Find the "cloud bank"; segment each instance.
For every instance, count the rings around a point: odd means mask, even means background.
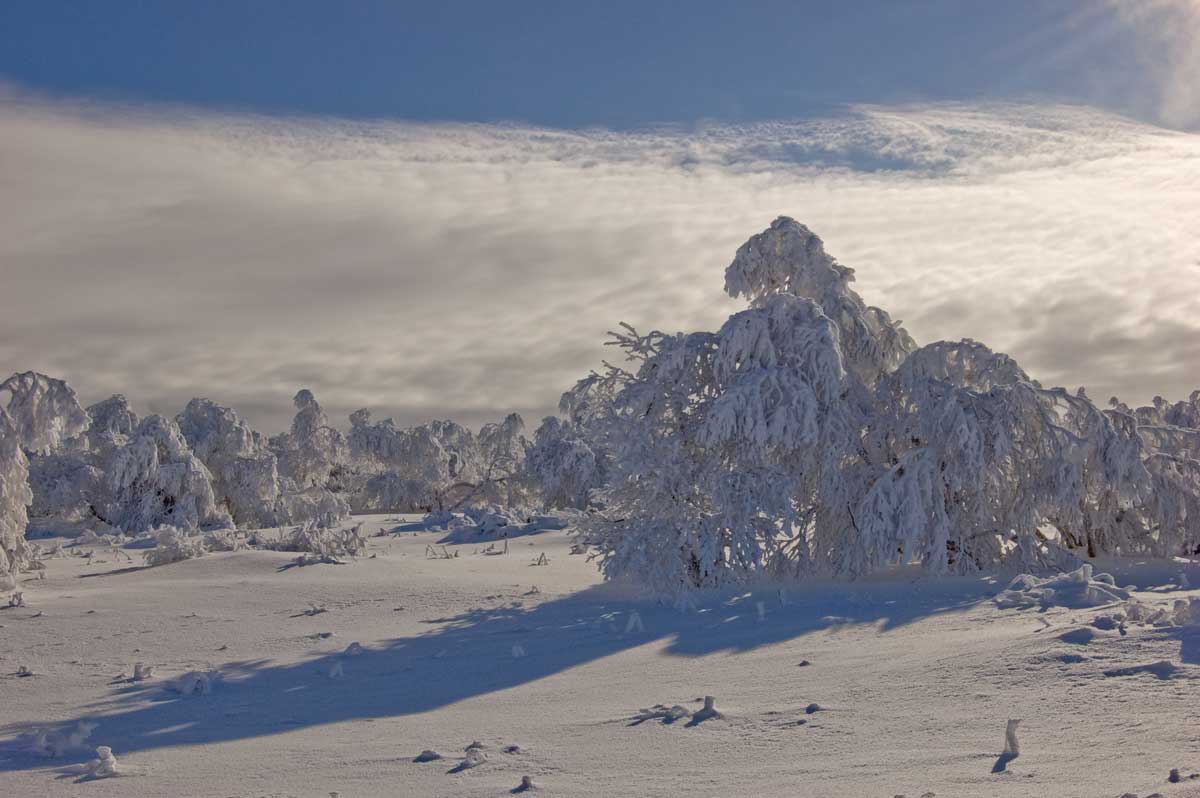
[[[919,342],[973,337],[1010,354],[1043,383],[1086,387],[1097,400],[1115,393],[1130,402],[1184,395],[1200,383],[1200,135],[1163,130],[1081,107],[1023,105],[858,107],[823,120],[621,133],[462,125],[355,124],[48,102],[9,91],[0,102],[0,371],[35,369],[66,378],[88,403],[122,391],[141,409],[173,414],[197,394],[235,407],[266,432],[286,426],[295,389],[309,386],[340,424],[358,406],[405,423],[443,416],[474,423],[517,409],[531,421],[552,410],[560,392],[601,361],[605,331],[623,320],[643,329],[712,329],[741,305],[722,295],[723,269],[740,243],[783,213],[821,233],[829,251],[858,272],[858,291],[903,320]]]

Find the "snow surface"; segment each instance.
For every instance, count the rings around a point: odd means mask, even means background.
[[[445,530],[423,531],[417,517],[359,516],[369,548],[347,564],[291,568],[293,554],[260,550],[225,551],[152,569],[131,564],[107,546],[63,542],[67,550],[95,553],[46,559],[45,578],[21,577],[27,606],[0,611],[0,796],[343,796],[505,796],[527,776],[546,795],[593,796],[981,796],[1193,795],[1200,758],[1194,679],[1200,674],[1200,632],[1194,627],[1097,628],[1090,622],[1113,609],[1001,608],[992,600],[1008,580],[972,577],[929,579],[910,569],[851,583],[818,582],[750,592],[696,592],[680,607],[655,604],[601,579],[562,530],[513,539],[505,556],[471,543],[445,546],[458,557],[427,557]],[[1200,595],[1200,563],[1112,561],[1096,565],[1139,602],[1155,608]],[[91,780],[86,765],[103,745],[121,765],[112,777]],[[1020,756],[1002,757],[1007,722],[1020,718]],[[720,716],[694,721],[705,696],[713,696]],[[139,661],[154,674],[137,682],[127,676]],[[50,744],[70,749],[55,758],[33,752]],[[1172,768],[1181,770],[1181,783],[1167,783]],[[444,758],[418,763],[428,749]]]

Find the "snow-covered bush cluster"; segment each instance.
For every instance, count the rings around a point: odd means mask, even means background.
[[[435,421],[409,428],[398,428],[391,419],[372,423],[369,410],[361,409],[350,415],[349,458],[342,470],[346,480],[360,486],[353,493],[352,509],[362,512],[383,511],[416,512],[490,504],[517,505],[528,501],[524,468],[527,443],[523,436],[524,422],[518,414],[511,414],[501,422],[484,425],[477,434],[452,421]]]
[[[323,562],[339,562],[342,557],[357,557],[365,552],[367,545],[360,523],[348,528],[324,527],[312,521],[295,527],[281,539],[268,544],[270,548],[281,551],[296,552],[315,555],[315,560]]]
[[[268,439],[253,429],[232,409],[203,398],[194,399],[173,419],[157,415],[139,418],[124,396],[117,395],[84,409],[66,382],[28,371],[0,383],[0,589],[15,590],[15,575],[34,561],[24,535],[32,522],[39,529],[75,532],[93,542],[119,543],[122,535],[153,535],[156,545],[146,561],[157,565],[245,544],[232,530],[293,526],[284,548],[331,558],[357,555],[364,545],[360,533],[339,528],[353,508],[362,511],[479,511],[533,504],[541,491],[525,467],[527,443],[522,418],[515,414],[475,432],[451,421],[435,421],[404,430],[389,420],[372,423],[367,409],[352,414],[349,435],[334,428],[310,390],[300,390],[294,398],[296,414],[289,431]]]
[[[1128,600],[1131,596],[1128,591],[1116,586],[1115,580],[1109,573],[1094,574],[1092,565],[1086,563],[1074,571],[1047,578],[1039,578],[1030,574],[1022,574],[1013,579],[1006,588],[995,597],[994,602],[1001,608],[1051,607],[1060,606],[1077,609],[1102,606]]]
[[[972,340],[917,345],[899,323],[852,291],[853,272],[825,252],[821,239],[796,221],[781,217],[741,247],[726,272],[726,292],[750,303],[715,332],[642,334],[627,326],[612,339],[631,365],[613,366],[582,381],[564,397],[565,430],[546,428],[547,439],[578,435],[589,452],[601,453],[607,480],[581,533],[600,553],[605,575],[628,577],[665,590],[715,586],[765,577],[794,579],[817,572],[851,577],[899,564],[918,563],[933,573],[1075,568],[1083,556],[1192,554],[1200,550],[1200,393],[1179,404],[1132,410],[1116,402],[1101,410],[1082,392],[1043,388],[1008,357]],[[545,456],[545,462],[585,462],[587,456]],[[579,491],[572,485],[554,491],[558,498]]]
[[[144,554],[144,558],[147,565],[154,566],[163,565],[203,556],[207,552],[202,536],[195,534],[189,534],[172,527],[164,527],[155,533],[155,547]]]

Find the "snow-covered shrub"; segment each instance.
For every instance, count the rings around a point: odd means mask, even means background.
[[[155,531],[154,535],[156,544],[154,548],[146,552],[143,556],[146,564],[150,566],[163,565],[204,556],[208,552],[203,534],[191,533],[172,527],[163,527]]]
[[[36,755],[48,757],[59,757],[71,751],[82,747],[95,729],[97,724],[85,721],[79,721],[69,726],[60,728],[42,729],[33,733],[29,747]]]
[[[347,528],[337,527],[322,527],[310,522],[294,527],[282,540],[272,543],[270,547],[280,551],[297,552],[315,555],[316,561],[329,562],[339,562],[342,557],[357,557],[366,552],[367,541],[362,532],[362,523]]]
[[[96,758],[89,761],[85,766],[85,772],[88,777],[95,779],[111,777],[119,775],[118,763],[109,746],[99,746],[96,750]]]
[[[229,552],[242,550],[248,545],[246,536],[234,529],[217,529],[203,533],[204,548],[209,552]]]
[[[278,524],[303,524],[321,528],[334,527],[350,516],[350,506],[344,497],[325,488],[314,487],[301,491],[282,493],[278,514]]]
[[[210,694],[214,686],[220,679],[220,673],[216,671],[200,671],[196,670],[185,673],[167,682],[164,686],[168,691],[187,696],[201,696]]]
[[[423,508],[434,507],[442,503],[443,485],[419,479],[406,478],[394,471],[389,471],[369,477],[360,491],[354,496],[353,507],[356,512],[412,512],[419,511]]]
[[[1074,608],[1087,608],[1122,602],[1129,599],[1131,593],[1116,586],[1114,578],[1106,573],[1094,574],[1092,564],[1083,564],[1077,570],[1056,576],[1042,579],[1030,574],[1023,574],[1016,577],[993,599],[1000,608],[1046,607],[1059,606]]]

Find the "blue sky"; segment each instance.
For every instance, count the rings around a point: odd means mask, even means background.
[[[28,89],[76,97],[180,103],[227,110],[411,120],[512,121],[560,127],[601,126],[620,128],[704,120],[739,121],[813,116],[837,104],[1039,97],[1080,102],[1162,123],[1151,86],[1168,55],[1159,39],[1166,34],[1161,20],[1188,1],[1141,0],[1122,7],[1104,0],[917,0],[891,3],[883,0],[631,2],[316,2],[309,0],[234,2],[60,2],[11,0],[0,7],[0,76]]]

